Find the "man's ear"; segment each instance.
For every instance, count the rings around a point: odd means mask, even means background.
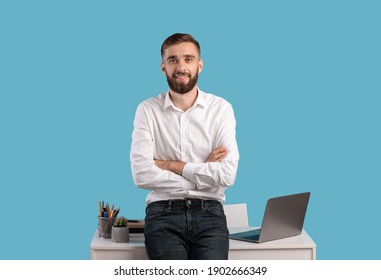
[[[160,66],[162,71],[165,76],[166,74],[166,70],[165,66],[163,62],[162,61]]]
[[[203,61],[204,60],[200,59],[198,65],[198,73],[201,73],[203,68]]]

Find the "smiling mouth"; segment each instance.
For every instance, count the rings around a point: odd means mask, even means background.
[[[189,75],[187,74],[181,73],[177,73],[179,74],[175,74],[174,77],[174,78],[179,79],[181,79],[189,77]]]

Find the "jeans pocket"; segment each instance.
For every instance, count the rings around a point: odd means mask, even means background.
[[[155,219],[166,214],[167,212],[167,208],[163,207],[147,207],[146,212],[146,219],[145,217],[146,223]]]
[[[211,205],[206,208],[205,210],[215,216],[216,216],[220,217],[225,218],[224,209],[223,211],[223,206],[219,204],[214,204],[216,205]]]

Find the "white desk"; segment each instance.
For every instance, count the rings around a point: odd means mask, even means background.
[[[299,260],[310,259],[308,260],[316,259],[316,245],[307,233],[303,230],[301,235],[258,244],[230,239],[229,259],[233,259],[243,260],[247,259],[252,260],[258,259],[267,260],[276,259],[274,260],[289,259]],[[98,238],[98,230],[96,230],[92,239],[90,246],[90,258],[94,260],[108,260],[106,259],[119,260],[134,259],[141,260],[148,259],[145,248],[143,234],[130,234],[130,242],[126,243],[115,243],[108,239]],[[254,228],[229,228],[231,233],[246,230]]]

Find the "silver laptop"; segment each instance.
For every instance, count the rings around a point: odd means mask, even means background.
[[[309,202],[310,192],[296,194],[273,198],[269,199],[266,206],[265,213],[263,218],[262,227],[258,229],[242,232],[230,234],[230,238],[245,241],[259,243],[284,238],[298,235],[302,232],[306,212],[308,203]]]

